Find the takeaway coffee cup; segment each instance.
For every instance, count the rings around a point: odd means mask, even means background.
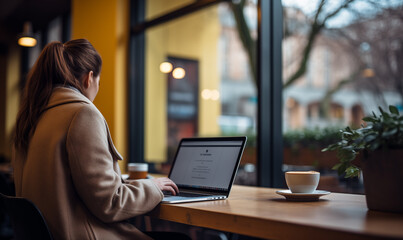
[[[313,193],[316,189],[318,185],[320,176],[320,173],[315,171],[290,171],[285,173],[286,182],[288,186],[292,193]]]
[[[147,178],[148,170],[148,164],[146,163],[129,163],[128,166],[129,175],[129,179],[143,179]]]

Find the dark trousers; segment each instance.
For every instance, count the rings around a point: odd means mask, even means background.
[[[191,240],[191,238],[185,234],[176,232],[164,232],[152,231],[150,232],[144,232],[145,234],[149,236],[155,240],[171,240],[169,239],[176,240]]]

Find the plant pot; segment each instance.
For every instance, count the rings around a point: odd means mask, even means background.
[[[362,162],[362,168],[367,205],[370,210],[386,211],[388,212],[403,213],[403,189],[402,185],[403,181],[403,149],[388,149],[386,150],[378,150],[373,152],[369,152],[368,156],[365,157]]]

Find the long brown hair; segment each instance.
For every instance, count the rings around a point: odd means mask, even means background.
[[[17,118],[16,129],[14,143],[16,148],[21,151],[26,152],[28,148],[29,140],[35,129],[41,114],[48,102],[53,90],[57,85],[72,86],[82,91],[83,81],[85,75],[92,71],[95,76],[99,76],[101,70],[102,62],[101,57],[88,40],[84,39],[77,39],[69,41],[64,44],[58,41],[52,42],[45,46],[35,64],[28,74],[21,105]]]

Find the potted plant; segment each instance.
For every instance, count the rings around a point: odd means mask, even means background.
[[[333,167],[339,174],[343,174],[347,177],[359,176],[362,169],[364,181],[364,186],[368,209],[375,210],[397,212],[403,213],[403,188],[401,185],[403,182],[403,118],[395,106],[389,106],[389,113],[380,108],[380,115],[366,116],[363,120],[368,124],[359,129],[355,130],[348,127],[341,131],[341,140],[331,145],[321,151],[336,150],[340,162]],[[362,154],[361,169],[351,162],[360,154]]]

